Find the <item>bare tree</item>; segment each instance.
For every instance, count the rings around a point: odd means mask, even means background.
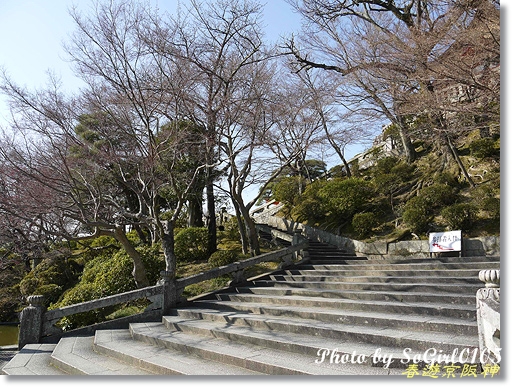
[[[288,42],[287,49],[302,69],[317,68],[332,71],[353,79],[353,84],[359,86],[360,94],[385,116],[398,127],[408,161],[414,160],[414,149],[409,136],[419,134],[410,132],[408,116],[422,114],[428,108],[432,107],[432,98],[422,98],[435,81],[439,86],[449,78],[453,85],[463,85],[477,90],[493,89],[490,94],[496,96],[496,82],[483,82],[487,77],[476,76],[475,63],[456,66],[454,47],[460,46],[464,36],[471,35],[473,41],[491,43],[491,49],[483,49],[481,45],[479,52],[488,52],[487,58],[478,57],[481,65],[499,51],[499,39],[496,26],[497,3],[488,0],[466,1],[461,0],[445,1],[375,1],[371,0],[342,2],[326,0],[289,0],[291,4],[303,15],[309,26],[302,40],[309,47],[309,51],[301,50],[293,39]],[[480,28],[472,28],[478,19],[486,21],[478,23]],[[439,110],[447,108],[437,103]],[[473,51],[477,47],[472,43]],[[482,39],[485,34],[488,38]]]
[[[220,144],[223,134],[230,124],[229,118],[224,115],[231,103],[238,105],[244,85],[243,77],[250,73],[245,69],[265,60],[264,48],[260,23],[262,7],[258,2],[246,0],[227,1],[221,0],[204,4],[193,0],[186,12],[171,20],[164,28],[156,25],[152,32],[151,39],[155,51],[171,63],[179,63],[187,70],[189,82],[186,86],[187,94],[183,99],[182,113],[191,120],[204,128],[204,132],[208,140],[204,151],[205,161],[208,166],[205,172],[205,179],[207,206],[207,225],[209,232],[209,249],[210,253],[216,250],[216,227],[214,185],[219,175],[212,166],[220,161]]]
[[[76,33],[67,47],[77,71],[87,85],[80,98],[66,100],[56,86],[32,94],[19,87],[4,75],[2,89],[12,102],[16,119],[12,126],[18,140],[4,138],[1,154],[4,161],[34,186],[49,192],[47,201],[40,200],[29,217],[44,219],[37,225],[43,231],[65,239],[88,238],[110,234],[121,243],[134,262],[134,277],[138,287],[147,285],[144,267],[138,253],[126,238],[125,228],[141,226],[152,231],[152,241],[161,241],[168,271],[174,274],[176,265],[173,228],[193,186],[205,165],[188,165],[190,150],[205,145],[205,139],[188,125],[181,125],[175,111],[176,101],[167,85],[169,74],[162,75],[159,67],[141,37],[141,32],[153,17],[148,9],[129,3],[111,3],[107,5],[98,5],[93,16],[84,17],[76,12],[72,14],[77,26]]]
[[[307,71],[292,71],[299,82],[297,86],[298,90],[302,89],[310,104],[312,111],[317,117],[319,126],[323,129],[323,140],[328,143],[343,164],[347,176],[351,176],[350,166],[345,156],[345,147],[350,144],[363,142],[375,136],[371,119],[372,113],[365,111],[365,106],[356,102],[353,93],[345,90],[351,86],[345,83],[345,78],[319,70],[311,69]]]
[[[240,89],[239,97],[226,107],[224,116],[230,120],[222,134],[221,149],[226,160],[227,183],[232,201],[239,220],[244,248],[256,255],[260,253],[258,237],[254,222],[250,215],[250,210],[268,186],[284,169],[305,158],[308,150],[318,138],[319,127],[317,121],[312,118],[310,106],[305,105],[300,93],[287,82],[288,75],[278,62],[259,62],[244,70],[243,85]],[[246,189],[259,184],[259,193],[246,202],[243,194]]]

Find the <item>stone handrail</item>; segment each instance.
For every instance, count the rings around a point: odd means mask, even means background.
[[[358,256],[364,256],[370,259],[379,259],[391,257],[402,257],[413,256],[419,258],[426,258],[430,257],[429,240],[385,241],[377,241],[370,243],[356,240],[315,228],[305,224],[276,216],[265,216],[259,217],[255,215],[257,223],[263,224],[275,229],[281,230],[285,232],[298,231],[311,240],[327,243],[336,246],[340,249],[356,254]],[[463,243],[463,248],[464,256],[496,256],[500,255],[500,236],[487,236],[489,237],[469,238],[464,238]]]
[[[62,336],[64,332],[54,324],[64,317],[144,298],[151,299],[153,307],[148,315],[155,316],[155,311],[158,316],[164,315],[180,301],[183,290],[188,286],[225,275],[234,273],[231,285],[245,280],[243,271],[248,268],[264,262],[281,261],[281,267],[285,267],[307,259],[305,250],[308,246],[308,241],[297,233],[293,236],[292,246],[206,271],[186,278],[173,279],[173,273],[165,271],[161,272],[163,279],[162,283],[152,286],[64,307],[48,311],[44,306],[44,295],[33,295],[28,297],[29,306],[23,309],[20,315],[20,329],[18,343],[19,350],[29,343],[39,343],[42,339],[50,336],[57,337]],[[96,329],[106,323],[100,323],[95,325]]]
[[[245,269],[264,262],[274,261],[279,259],[283,260],[284,265],[291,264],[293,260],[292,255],[295,252],[306,249],[308,245],[307,240],[287,248],[276,251],[263,254],[249,259],[212,269],[208,271],[177,280],[177,289],[183,289],[187,286],[232,273],[240,273]]]
[[[62,318],[68,316],[94,310],[144,298],[150,298],[162,294],[163,290],[163,285],[156,285],[122,293],[68,306],[52,310],[49,310],[44,313],[42,331],[42,336],[47,336],[61,331],[60,330],[53,325]]]

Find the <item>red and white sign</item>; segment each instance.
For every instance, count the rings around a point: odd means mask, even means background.
[[[429,234],[429,246],[430,252],[439,252],[462,251],[462,237],[461,230],[455,230],[457,231],[452,231],[432,233]]]

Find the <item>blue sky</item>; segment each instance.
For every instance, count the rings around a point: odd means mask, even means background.
[[[82,84],[74,75],[71,69],[70,63],[66,62],[66,55],[63,49],[63,43],[76,27],[69,14],[70,7],[77,4],[81,10],[87,10],[94,1],[88,0],[0,0],[0,67],[3,67],[15,82],[30,89],[36,89],[45,85],[48,79],[47,72],[51,71],[61,78],[64,89],[70,92],[77,89]],[[264,19],[265,33],[270,40],[276,40],[295,31],[300,28],[300,18],[284,0],[260,0],[264,7]],[[0,130],[8,127],[9,110],[5,97],[0,94]],[[156,4],[161,9],[171,12],[176,10],[180,1],[176,0],[149,0],[152,4]],[[247,190],[244,196],[250,199],[256,192],[256,187]],[[182,0],[182,4],[187,2]]]
[[[46,71],[50,69],[62,77],[64,87],[70,91],[78,85],[65,58],[65,54],[62,48],[62,43],[75,28],[68,12],[69,7],[78,3],[84,10],[91,4],[91,0],[0,0],[0,67],[4,67],[16,82],[29,88],[36,88],[45,84],[47,78]],[[300,18],[284,0],[260,0],[265,6],[265,20],[267,36],[272,39],[277,39],[281,36],[296,31],[300,28]],[[149,0],[154,4],[158,4],[160,8],[172,11],[178,6],[179,0]],[[0,95],[0,128],[5,127],[5,120],[8,115],[7,105],[4,97]],[[501,0],[503,21],[510,16],[510,0]],[[361,146],[346,150],[348,158],[362,150]],[[507,34],[507,22],[502,24],[504,34]],[[509,85],[504,82],[504,97]],[[502,109],[503,118],[507,119],[506,109]],[[505,46],[503,53],[507,55],[508,51]],[[504,39],[506,44],[510,39]],[[506,56],[504,56],[505,64],[506,69]],[[505,136],[503,140],[508,140]]]
[[[65,60],[65,54],[62,48],[62,43],[75,28],[68,11],[73,4],[79,4],[80,8],[86,9],[91,2],[82,0],[0,0],[0,67],[4,67],[16,82],[29,88],[36,88],[45,84],[47,78],[46,73],[49,69],[61,76],[66,89],[72,90],[76,84],[70,66]],[[284,0],[261,0],[265,7],[265,16],[266,32],[269,38],[275,39],[294,31],[300,27],[300,19]],[[175,10],[178,5],[178,0],[152,0],[151,2],[168,11]],[[3,126],[8,112],[5,99],[0,95],[0,126]]]

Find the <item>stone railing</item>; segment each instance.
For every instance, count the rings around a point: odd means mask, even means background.
[[[256,221],[285,232],[301,231],[303,235],[311,240],[327,243],[336,246],[341,249],[359,256],[365,256],[369,259],[379,259],[391,257],[404,257],[413,256],[416,258],[428,258],[430,254],[429,240],[423,240],[397,241],[392,242],[382,241],[377,241],[372,243],[368,243],[333,234],[301,223],[275,216],[268,216],[260,218],[255,216]],[[463,238],[463,252],[464,256],[495,256],[500,255],[500,236],[491,236],[487,237],[475,238]]]
[[[307,253],[308,241],[298,233],[290,237],[292,243],[290,247],[267,253],[238,262],[216,268],[185,278],[173,279],[173,273],[165,271],[161,272],[162,280],[156,285],[95,300],[46,311],[44,304],[44,295],[33,295],[28,297],[29,306],[23,309],[20,315],[20,329],[18,343],[19,350],[29,343],[53,342],[64,336],[75,334],[90,334],[98,329],[113,329],[125,327],[129,322],[157,321],[183,300],[182,293],[187,286],[230,274],[234,277],[230,284],[242,283],[247,280],[244,275],[244,270],[258,264],[265,262],[280,262],[280,268],[294,265],[307,261]],[[108,321],[69,331],[65,331],[54,325],[63,317],[91,311],[140,299],[147,299],[152,302],[144,312],[131,316]]]
[[[500,270],[482,270],[479,274],[479,279],[485,283],[485,287],[478,290],[476,296],[477,318],[479,340],[480,360],[482,364],[493,364],[500,363],[501,358],[500,327]]]

